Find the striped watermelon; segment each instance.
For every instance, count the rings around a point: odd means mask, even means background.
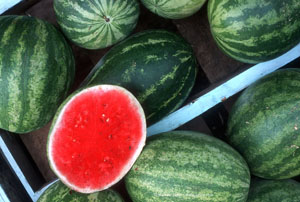
[[[154,123],[179,107],[188,96],[194,84],[197,70],[197,64],[191,47],[182,37],[170,32],[162,30],[152,30],[138,33],[115,46],[101,59],[83,83],[83,85],[110,84],[119,85],[124,87],[135,95],[144,108],[148,124]]]
[[[212,34],[220,49],[233,58],[242,62],[249,63],[258,63],[272,59],[284,53],[300,42],[300,4],[299,0],[245,0],[241,1],[223,0],[209,0],[208,5],[208,16]]]
[[[299,182],[290,179],[284,180],[260,180],[256,179],[251,181],[251,184],[247,202],[299,202],[300,200],[300,186]]]
[[[49,133],[47,145],[47,153],[50,166],[54,172],[67,186],[76,191],[83,193],[91,193],[109,188],[120,180],[129,170],[141,152],[146,140],[146,122],[143,110],[138,102],[133,95],[123,88],[111,85],[98,85],[92,87],[77,91],[66,99],[59,109],[53,120]]]
[[[206,0],[141,0],[144,6],[154,13],[162,17],[170,19],[179,19],[187,17],[192,15],[195,13],[202,7]]]
[[[235,104],[231,112],[228,123],[228,137],[230,142],[245,158],[249,165],[252,174],[263,178],[272,179],[279,179],[290,178],[300,174],[300,136],[299,136],[300,122],[300,69],[283,69],[275,72],[259,80],[246,89],[238,99]]]
[[[211,136],[204,135],[200,133],[188,131],[173,131],[150,137],[143,151],[125,178],[126,189],[134,202],[187,202],[206,201],[204,202],[222,201],[226,202],[230,201],[239,202],[246,201],[250,183],[250,174],[246,163],[239,153],[223,142]]]
[[[75,66],[72,51],[61,34],[56,30],[54,26],[46,22],[33,17],[23,16],[0,16],[0,92],[1,96],[0,103],[0,128],[13,132],[20,133],[26,133],[39,128],[46,124],[54,115],[60,103],[66,96],[74,77]]]
[[[128,36],[136,26],[139,15],[139,5],[137,0],[70,0],[54,0],[54,9],[57,21],[65,35],[73,42],[79,46],[89,49],[96,49],[108,47],[118,42]]]
[[[42,194],[37,201],[38,202],[124,202],[124,201],[118,193],[110,189],[108,189],[104,191],[91,194],[84,194],[73,191],[69,188],[64,185],[61,181],[57,181],[48,187]]]

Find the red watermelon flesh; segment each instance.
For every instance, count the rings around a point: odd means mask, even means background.
[[[129,170],[137,158],[145,144],[146,136],[146,123],[144,113],[139,103],[132,94],[123,88],[111,85],[101,85],[86,89],[76,94],[63,105],[49,134],[48,145],[48,155],[50,164],[52,168],[57,175],[66,185],[75,190],[84,193],[90,193],[108,188],[120,180]]]

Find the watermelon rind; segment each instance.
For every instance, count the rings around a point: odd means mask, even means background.
[[[251,180],[251,184],[247,202],[299,202],[300,200],[300,183],[296,181],[291,179],[281,180],[269,180],[253,179],[255,180]]]
[[[233,201],[237,202],[246,201],[250,183],[250,173],[247,164],[240,154],[227,144],[216,138],[196,132],[188,131],[173,131],[165,133],[158,134],[147,139],[147,143],[141,154],[130,171],[125,178],[125,182],[126,188],[133,202],[154,202],[161,201],[165,202],[202,201],[225,201],[223,202]]]
[[[169,19],[180,19],[188,17],[196,13],[203,5],[206,1],[207,0],[141,0],[141,1],[146,8],[147,8],[152,12],[162,17]]]
[[[79,0],[54,0],[54,9],[57,21],[67,38],[77,45],[87,49],[98,49],[110,46],[122,40],[130,34],[136,26],[140,12],[139,8],[139,4],[137,0],[87,0],[83,1]]]
[[[64,184],[73,190],[82,193],[91,193],[104,190],[119,182],[130,169],[140,154],[142,150],[145,145],[146,139],[146,122],[145,115],[143,109],[135,97],[130,92],[123,88],[119,86],[113,85],[96,85],[86,88],[81,88],[76,91],[69,96],[60,106],[54,118],[51,126],[49,132],[47,142],[47,156],[49,163],[51,169]],[[117,90],[123,93],[128,96],[128,97],[136,107],[138,113],[141,118],[142,124],[142,136],[141,141],[137,143],[138,145],[137,149],[132,157],[127,163],[127,164],[123,166],[122,170],[116,179],[113,180],[108,184],[104,187],[99,187],[99,189],[91,189],[87,186],[83,188],[78,187],[71,183],[69,181],[66,176],[63,175],[57,168],[54,162],[52,155],[53,151],[52,150],[52,144],[55,132],[59,128],[64,112],[70,103],[83,93],[90,91],[99,90],[99,89],[103,91]]]
[[[174,33],[164,30],[147,30],[136,34],[126,39],[112,48],[105,54],[83,82],[81,86],[86,86],[102,84],[110,84],[122,86],[134,94],[143,107],[145,112],[148,126],[160,120],[167,115],[180,107],[189,95],[194,85],[197,72],[197,61],[194,55],[192,47],[180,36]]]
[[[233,1],[229,0],[208,0],[208,16],[211,32],[219,48],[227,55],[241,62],[255,64],[273,59],[283,54],[295,46],[300,42],[300,4],[298,0],[271,0],[273,1],[265,0],[260,1],[254,0]]]
[[[34,17],[24,16],[7,15],[5,16],[0,16],[0,73],[1,77],[0,82],[0,92],[1,96],[0,103],[0,128],[16,133],[27,133],[40,128],[47,124],[53,117],[59,105],[67,95],[74,79],[75,71],[75,64],[73,54],[71,49],[61,33],[51,24],[43,20],[38,19]]]
[[[124,202],[124,201],[120,195],[120,194],[115,191],[111,189],[108,189],[103,191],[90,194],[83,194],[72,190],[66,186],[59,180],[49,186],[41,195],[38,199],[37,202]]]
[[[249,86],[239,97],[233,107],[229,116],[227,134],[228,139],[231,145],[241,153],[249,165],[252,174],[267,179],[285,179],[300,175],[300,138],[299,134],[300,118],[299,116],[300,112],[300,69],[294,69],[281,69],[266,76]]]

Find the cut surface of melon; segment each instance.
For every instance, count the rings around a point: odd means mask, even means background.
[[[120,180],[129,170],[137,158],[145,144],[146,136],[146,123],[143,109],[133,95],[123,88],[111,85],[100,85],[85,89],[74,95],[61,109],[49,134],[48,143],[48,156],[50,165],[56,174],[66,185],[75,190],[84,193],[90,193],[108,188]]]

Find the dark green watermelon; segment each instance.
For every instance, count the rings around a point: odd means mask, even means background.
[[[262,180],[256,179],[251,181],[251,184],[247,202],[299,202],[300,200],[300,183],[296,181],[291,179],[281,180]]]
[[[115,46],[102,58],[89,75],[84,82],[83,86],[102,84],[112,84],[122,86],[134,94],[142,105],[145,112],[148,124],[154,123],[179,107],[184,101],[190,93],[195,81],[197,65],[191,46],[181,37],[173,33],[162,30],[152,30],[138,33]]]
[[[227,135],[230,142],[244,157],[248,163],[252,174],[263,178],[272,179],[282,179],[294,177],[300,174],[300,106],[300,69],[283,69],[270,74],[261,79],[250,86],[243,92],[234,105],[229,118]]]

